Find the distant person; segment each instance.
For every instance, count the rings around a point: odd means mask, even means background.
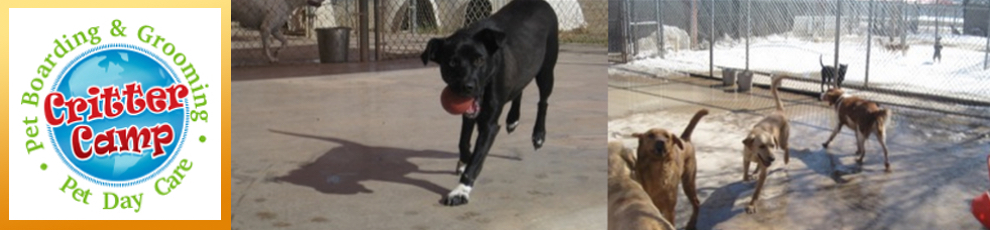
[[[934,49],[933,62],[937,61],[938,62],[940,63],[941,59],[941,51],[943,47],[943,46],[941,43],[941,37],[936,37],[934,45]]]

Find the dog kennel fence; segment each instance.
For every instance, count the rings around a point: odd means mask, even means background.
[[[807,92],[819,93],[821,65],[834,66],[838,63],[849,65],[842,87],[891,98],[885,100],[904,106],[918,106],[915,99],[939,104],[926,106],[963,114],[986,116],[990,102],[990,40],[985,34],[977,35],[965,32],[987,24],[990,18],[976,16],[982,12],[990,12],[990,4],[985,1],[909,0],[716,0],[609,0],[609,60],[621,67],[637,68],[648,72],[671,71],[721,78],[722,68],[755,71],[755,84],[767,84],[769,74],[790,75],[805,83]],[[936,40],[942,46],[941,59],[934,59]],[[973,20],[987,20],[979,24]]]
[[[456,30],[488,16],[509,2],[510,0],[327,0],[319,7],[302,7],[293,10],[289,21],[281,27],[288,40],[286,48],[278,53],[280,63],[315,63],[319,61],[315,28],[343,27],[352,28],[348,61],[367,61],[417,58],[430,38],[447,36]],[[607,44],[606,31],[607,3],[599,0],[547,0],[554,8],[558,16],[561,42],[574,43],[601,45]],[[260,33],[255,29],[241,27],[238,22],[232,21],[232,65],[237,66],[269,64],[261,47]],[[273,50],[280,46],[280,42],[272,41]]]

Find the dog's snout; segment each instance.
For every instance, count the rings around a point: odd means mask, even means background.
[[[775,157],[771,155],[771,156],[768,157],[769,162],[773,162],[775,161]]]
[[[463,87],[465,92],[469,93],[473,93],[476,88],[476,84],[473,82],[466,82]]]
[[[654,148],[657,153],[662,155],[665,154],[666,154],[666,146],[665,142],[661,141],[656,141],[654,145]]]

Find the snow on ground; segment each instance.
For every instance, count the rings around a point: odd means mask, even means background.
[[[901,52],[888,52],[875,42],[871,48],[869,83],[871,87],[880,87],[931,94],[949,94],[966,99],[990,100],[990,70],[983,70],[984,60],[983,44],[986,38],[979,37],[951,35],[943,39],[942,62],[932,63],[933,49],[931,35],[909,36],[908,42],[911,46],[905,57]],[[826,65],[832,65],[835,44],[829,41],[817,42],[799,38],[775,35],[767,37],[751,39],[750,54],[750,68],[757,71],[772,72],[786,72],[800,77],[820,79],[818,74],[821,69],[819,56]],[[665,59],[649,58],[637,60],[623,66],[627,68],[651,72],[666,70],[705,72],[709,71],[709,51],[704,50],[684,51],[668,54]],[[839,52],[840,62],[849,65],[844,84],[862,84],[866,79],[866,38],[858,35],[843,36]],[[716,42],[714,58],[715,71],[720,71],[719,67],[745,68],[745,43],[741,40],[723,40]],[[653,54],[643,52],[640,56],[648,56]],[[874,40],[888,38],[875,36]]]

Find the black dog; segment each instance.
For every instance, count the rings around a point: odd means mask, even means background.
[[[460,184],[440,201],[449,206],[466,204],[472,187],[480,172],[484,161],[500,128],[497,122],[505,104],[512,102],[506,121],[509,134],[518,124],[522,90],[535,78],[540,94],[537,117],[532,136],[532,142],[535,149],[539,149],[544,143],[547,100],[552,91],[554,79],[554,68],[558,55],[558,22],[555,12],[548,3],[540,0],[517,0],[509,3],[490,17],[477,22],[457,31],[448,37],[431,39],[421,57],[425,65],[431,60],[439,65],[443,80],[454,93],[475,98],[473,112],[464,114],[459,142],[460,158],[457,170],[461,175]],[[473,155],[470,146],[470,140],[476,124],[479,128]]]
[[[827,83],[830,90],[833,86],[840,88],[845,76],[847,68],[847,64],[840,64],[838,69],[832,66],[827,66],[823,64],[822,60],[822,56],[820,54],[820,65],[822,66],[821,73],[821,79],[822,77],[821,86],[821,91],[825,93],[825,86]],[[832,85],[834,79],[834,86],[833,84]]]
[[[941,50],[943,49],[943,45],[941,43],[941,37],[936,37],[934,45],[934,49],[933,62],[935,62],[936,61],[940,63],[941,61]]]

